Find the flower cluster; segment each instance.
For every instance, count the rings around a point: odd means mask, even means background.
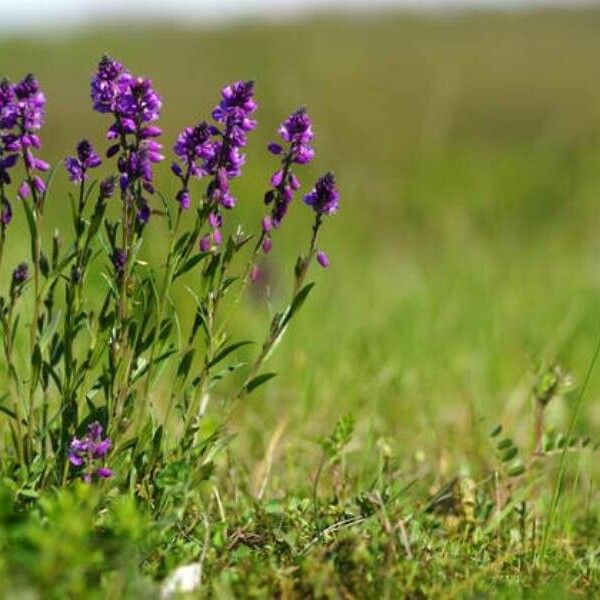
[[[162,134],[161,128],[151,124],[158,120],[162,104],[161,98],[154,89],[151,80],[133,75],[123,67],[121,63],[105,55],[101,60],[91,82],[91,96],[94,109],[101,113],[109,113],[113,115],[114,121],[107,131],[107,138],[116,142],[107,150],[107,156],[111,157],[120,153],[118,164],[121,191],[124,197],[130,192],[134,195],[135,185],[139,182],[148,193],[154,193],[152,165],[165,159],[161,153],[162,145],[154,140]],[[147,203],[138,193],[138,217],[141,222],[146,222],[150,213]]]
[[[99,478],[108,478],[112,476],[112,470],[105,466],[105,459],[112,445],[111,440],[107,437],[103,439],[103,429],[99,422],[94,422],[89,425],[87,435],[81,439],[74,437],[69,448],[69,460],[72,465],[76,467],[83,467],[83,480],[90,483],[94,477]]]
[[[29,74],[18,83],[12,85],[6,78],[0,82],[0,188],[11,183],[10,171],[16,164],[20,154],[23,159],[28,179],[19,187],[19,196],[22,200],[30,195],[32,185],[36,193],[43,194],[46,188],[45,183],[35,171],[44,172],[49,169],[49,164],[34,155],[32,151],[41,148],[41,141],[37,133],[43,124],[46,100],[38,82],[33,75]],[[4,227],[10,223],[12,216],[12,211],[9,201],[2,192],[0,215],[0,223]]]
[[[268,253],[272,247],[271,233],[272,228],[278,228],[286,215],[294,194],[300,187],[300,181],[292,169],[293,164],[306,164],[314,158],[314,150],[310,144],[314,136],[311,120],[305,108],[301,108],[292,113],[280,126],[278,132],[284,142],[288,144],[287,150],[278,143],[273,142],[269,144],[268,149],[273,155],[282,155],[281,166],[272,176],[270,182],[272,187],[265,195],[265,205],[272,205],[271,213],[262,220],[263,233],[262,249]]]
[[[338,211],[339,205],[339,192],[336,186],[335,178],[333,172],[328,172],[317,180],[314,188],[305,196],[304,200],[307,205],[311,206],[317,215],[331,215]]]
[[[317,180],[315,186],[309,193],[305,195],[304,200],[307,205],[311,206],[316,214],[315,228],[315,236],[318,228],[324,215],[331,215],[338,211],[339,205],[339,192],[337,188],[333,172],[328,172]],[[319,250],[316,255],[317,262],[325,269],[329,266],[329,258],[325,252]]]
[[[27,262],[22,262],[15,267],[12,273],[10,292],[11,297],[15,298],[20,295],[24,285],[29,278],[29,271]]]
[[[210,247],[211,241],[218,246],[221,241],[220,229],[222,222],[220,215],[220,208],[233,209],[237,202],[230,189],[230,179],[241,175],[241,169],[245,162],[245,156],[240,150],[247,144],[247,134],[256,128],[256,121],[251,117],[258,107],[254,97],[254,82],[238,81],[224,87],[221,92],[221,100],[211,113],[217,125],[210,125],[204,121],[193,127],[185,128],[180,134],[174,147],[174,151],[180,161],[172,164],[172,171],[181,180],[181,187],[176,197],[182,210],[188,209],[191,203],[189,188],[189,177],[201,178],[207,176],[212,177],[207,190],[207,201],[211,211],[209,221],[213,233],[201,238],[201,249]]]
[[[70,180],[75,183],[81,183],[88,179],[87,171],[97,167],[101,164],[101,160],[99,156],[95,151],[91,143],[87,140],[82,140],[77,146],[76,151],[77,157],[67,157],[65,160],[65,165],[68,172]]]

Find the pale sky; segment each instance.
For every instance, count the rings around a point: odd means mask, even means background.
[[[44,29],[49,32],[69,29],[81,23],[92,24],[97,20],[108,21],[121,16],[129,20],[150,20],[167,19],[177,22],[199,24],[221,23],[243,18],[282,19],[305,15],[324,10],[353,11],[370,11],[386,8],[402,8],[414,10],[472,9],[499,8],[507,9],[561,5],[569,7],[585,4],[600,5],[600,0],[0,0],[0,32],[15,32],[33,29]]]

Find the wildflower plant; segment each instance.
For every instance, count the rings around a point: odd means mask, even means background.
[[[274,314],[263,341],[250,361],[239,361],[238,352],[251,342],[233,339],[223,309],[236,310],[247,286],[256,278],[258,256],[273,249],[273,233],[280,228],[301,185],[297,169],[314,159],[312,122],[305,108],[293,112],[278,128],[282,143],[271,143],[267,149],[280,160],[264,197],[267,212],[252,233],[245,233],[240,226],[223,228],[235,220],[235,206],[246,199],[237,197],[231,183],[244,172],[246,139],[257,128],[255,83],[241,80],[224,86],[209,119],[199,120],[173,137],[171,171],[176,183],[169,195],[155,189],[155,171],[166,158],[159,121],[164,103],[151,80],[134,74],[118,61],[105,55],[92,76],[90,95],[93,109],[107,120],[106,148],[83,138],[64,161],[62,174],[71,182],[71,222],[67,230],[42,240],[44,214],[62,202],[51,194],[50,166],[39,157],[46,99],[38,81],[31,74],[15,84],[5,79],[0,84],[0,269],[13,269],[9,286],[0,295],[0,319],[6,375],[0,429],[3,448],[0,469],[30,495],[47,485],[60,486],[77,479],[95,485],[107,480],[134,491],[160,512],[184,490],[210,476],[215,453],[229,441],[228,420],[237,402],[273,377],[263,366],[313,287],[306,280],[313,261],[328,267],[329,259],[318,246],[318,235],[326,217],[338,211],[339,195],[333,174],[325,174],[303,198],[314,215],[306,252],[297,256],[288,304]],[[30,258],[15,267],[2,264],[4,244],[10,239],[14,206],[22,205],[30,236]],[[155,219],[164,221],[168,234],[168,250],[161,264],[154,265],[142,258],[146,234]],[[180,289],[192,293],[194,314],[189,320],[174,300]],[[219,385],[222,402],[217,426],[209,425],[206,413]]]

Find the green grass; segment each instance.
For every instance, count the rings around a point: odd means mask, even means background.
[[[545,555],[539,546],[561,458],[548,458],[511,491],[525,505],[524,517],[510,510],[503,521],[489,523],[480,511],[494,493],[488,477],[500,465],[488,432],[500,422],[526,454],[532,449],[534,403],[531,390],[540,366],[557,362],[573,375],[576,388],[548,405],[547,426],[566,432],[600,332],[600,11],[416,19],[392,15],[359,23],[335,18],[285,26],[248,25],[219,31],[136,27],[83,32],[67,38],[0,40],[0,73],[16,78],[30,69],[40,78],[49,100],[43,157],[56,162],[84,134],[100,144],[105,121],[90,111],[88,79],[99,55],[106,50],[153,79],[166,100],[162,124],[170,141],[181,127],[207,116],[222,83],[233,78],[254,78],[260,103],[260,130],[251,140],[246,178],[238,187],[240,215],[249,229],[257,220],[272,161],[264,150],[279,122],[299,101],[307,105],[316,126],[318,160],[307,169],[304,182],[331,165],[342,189],[342,211],[329,224],[321,242],[333,261],[330,270],[315,275],[319,284],[273,360],[280,377],[246,401],[236,416],[237,439],[215,482],[225,506],[211,526],[211,544],[205,559],[207,589],[217,596],[348,597],[439,597],[445,595],[558,598],[599,593],[597,457],[590,448],[566,460],[565,482]],[[344,414],[353,414],[357,427],[338,467],[325,469],[320,489],[323,501],[315,517],[309,498],[321,451],[318,442]],[[575,433],[600,441],[600,372],[593,372],[575,426]],[[169,568],[198,557],[205,533],[201,520],[192,540],[178,540],[158,568],[149,557],[144,564],[146,576],[161,578]],[[310,215],[298,202],[276,245],[290,261],[303,246]],[[59,176],[47,234],[69,214],[66,177]],[[267,324],[266,310],[258,304],[236,319],[239,332],[261,332]],[[428,496],[461,475],[449,502],[426,513]],[[286,274],[268,262],[275,297],[286,294]],[[253,503],[265,455],[271,467],[262,502]],[[25,227],[20,213],[9,253],[14,262],[26,251],[16,231]],[[351,514],[363,520],[323,537],[319,532]],[[59,519],[45,542],[50,548],[70,531]],[[162,239],[158,226],[149,252],[160,257]],[[39,586],[61,572],[59,559]],[[164,187],[173,189],[166,165],[162,168]],[[464,484],[470,481],[481,482],[474,496]],[[375,492],[388,494],[380,504]],[[407,542],[398,523],[405,523]]]

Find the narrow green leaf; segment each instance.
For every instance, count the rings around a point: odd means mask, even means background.
[[[269,373],[265,373],[257,376],[247,383],[244,387],[245,392],[249,394],[268,381],[278,374],[270,371]]]

